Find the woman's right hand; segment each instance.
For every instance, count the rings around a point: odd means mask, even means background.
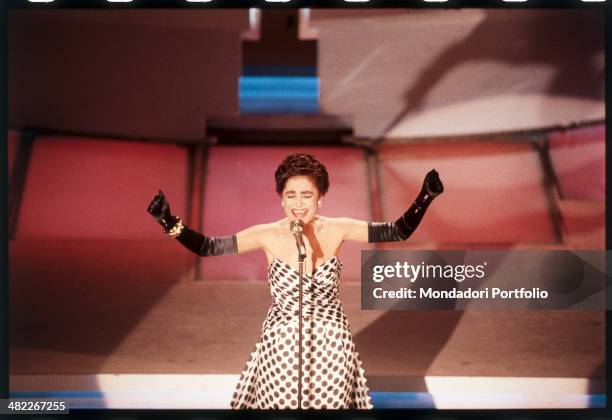
[[[171,214],[169,204],[165,196],[161,190],[160,190],[158,194],[154,197],[147,208],[147,212],[150,214],[167,230],[171,228],[175,218]]]
[[[179,218],[171,214],[169,204],[161,189],[158,194],[154,197],[147,208],[147,212],[151,214],[162,226],[169,235],[175,238],[185,247],[196,254],[202,256],[231,255],[237,254],[237,240],[235,235],[231,236],[215,237],[210,238],[183,225]],[[178,228],[176,233],[171,231],[174,227]]]

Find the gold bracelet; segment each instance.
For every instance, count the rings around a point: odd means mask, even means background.
[[[183,221],[179,218],[177,218],[178,220],[176,224],[170,230],[166,232],[169,236],[173,238],[179,236],[182,232],[184,228]]]

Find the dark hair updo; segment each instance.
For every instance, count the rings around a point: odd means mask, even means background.
[[[312,178],[322,196],[328,191],[329,185],[328,173],[324,165],[316,159],[313,155],[301,153],[295,153],[287,156],[281,163],[275,173],[276,189],[279,196],[282,192],[288,179],[294,176],[308,176]]]

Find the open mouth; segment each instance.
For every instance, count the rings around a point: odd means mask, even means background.
[[[307,210],[292,210],[291,212],[296,219],[300,219],[304,217],[307,213]]]

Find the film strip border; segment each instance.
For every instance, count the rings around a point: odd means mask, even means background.
[[[449,0],[85,0],[5,0],[8,8],[134,8],[143,7],[147,8],[162,7],[187,8],[210,7],[237,8],[260,7],[285,7],[300,8],[313,7],[320,8],[373,7],[396,8],[465,8],[470,7],[489,8],[493,7],[514,8],[583,8],[604,7],[609,0]]]

